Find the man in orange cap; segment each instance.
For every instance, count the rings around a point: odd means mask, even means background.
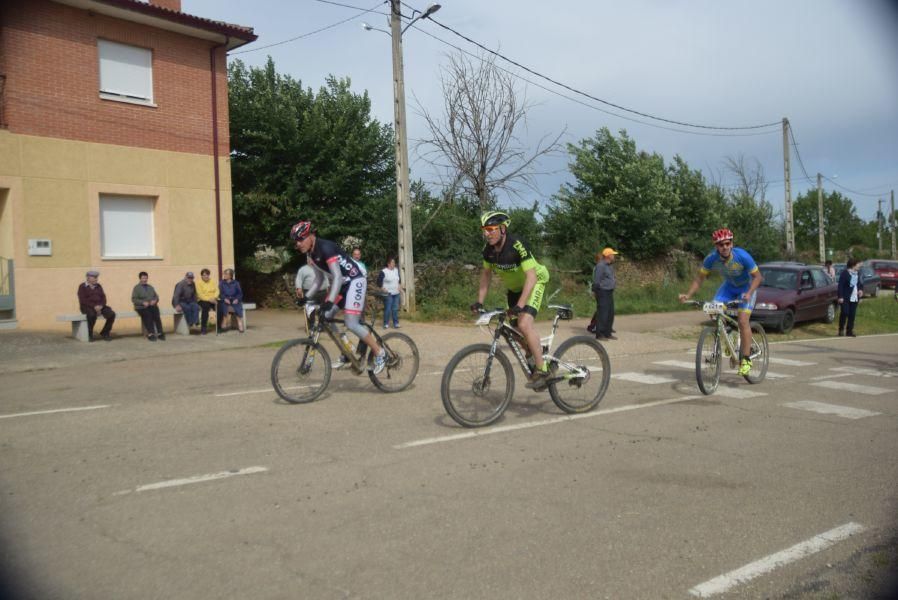
[[[614,340],[619,339],[613,335],[614,307],[613,292],[616,286],[615,274],[612,265],[618,252],[607,246],[602,252],[594,270],[594,275],[592,289],[595,295],[597,304],[595,333],[598,340]]]

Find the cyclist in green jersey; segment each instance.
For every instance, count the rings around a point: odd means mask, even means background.
[[[471,305],[471,310],[475,312],[483,308],[483,302],[486,297],[493,272],[497,273],[507,288],[507,296],[510,316],[517,317],[517,327],[523,335],[536,367],[527,387],[539,390],[545,389],[545,383],[548,378],[548,370],[543,360],[540,336],[535,329],[534,320],[540,308],[546,284],[549,280],[548,270],[536,261],[522,240],[507,231],[511,218],[502,211],[488,211],[481,216],[481,227],[486,244],[483,250],[483,270],[481,275],[477,302]]]

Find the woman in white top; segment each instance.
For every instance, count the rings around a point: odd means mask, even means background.
[[[379,274],[377,280],[377,285],[382,288],[387,295],[384,299],[385,304],[383,328],[388,328],[391,318],[394,328],[399,328],[400,284],[400,275],[394,258],[390,257],[385,268]]]

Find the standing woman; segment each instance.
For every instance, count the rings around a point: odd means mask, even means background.
[[[237,319],[238,328],[241,333],[245,331],[243,317],[244,313],[243,304],[243,293],[240,284],[234,277],[234,269],[225,269],[223,272],[224,279],[220,282],[219,287],[220,296],[219,327],[223,324],[229,313],[234,313]]]
[[[846,269],[840,275],[838,285],[838,301],[840,308],[838,336],[856,337],[854,330],[855,317],[859,300],[863,295],[863,291],[858,287],[859,279],[858,273],[860,260],[852,258],[847,261]]]
[[[391,318],[394,328],[399,328],[399,310],[401,297],[400,292],[400,275],[397,267],[395,258],[390,257],[385,268],[380,273],[376,282],[378,286],[382,288],[387,295],[384,299],[385,306],[384,310],[383,327],[388,329]]]
[[[161,321],[161,317],[158,305],[159,298],[157,293],[152,285],[148,284],[148,273],[144,271],[139,273],[139,283],[133,288],[132,295],[132,302],[136,312],[140,315],[143,326],[147,333],[147,339],[152,342],[155,342],[157,338],[164,341],[165,337]]]

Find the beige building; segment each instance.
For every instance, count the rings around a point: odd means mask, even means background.
[[[139,271],[147,271],[164,307],[168,306],[173,288],[186,272],[209,268],[214,276],[234,263],[229,155],[226,52],[256,39],[251,29],[181,13],[179,0],[7,0],[0,4],[0,328],[69,330],[69,324],[56,322],[56,315],[79,313],[76,291],[87,270],[96,269],[113,310],[132,310],[130,295]],[[116,322],[116,329],[139,329],[139,319]]]

